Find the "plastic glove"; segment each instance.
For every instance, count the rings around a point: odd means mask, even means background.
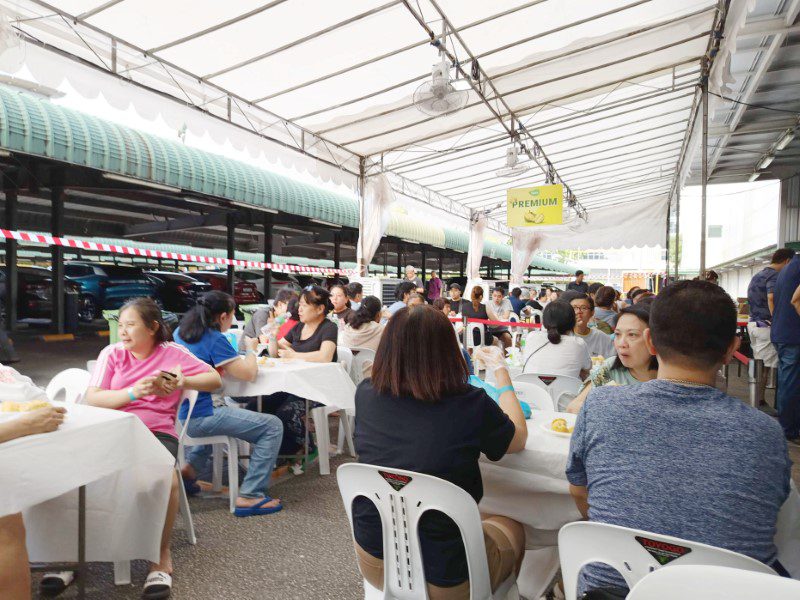
[[[473,352],[473,358],[476,358],[485,365],[486,370],[491,370],[496,372],[498,370],[507,368],[502,350],[496,346],[483,346],[485,347],[476,348]]]

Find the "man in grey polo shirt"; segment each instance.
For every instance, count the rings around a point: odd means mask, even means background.
[[[782,429],[774,419],[713,387],[718,370],[738,348],[736,307],[722,288],[705,281],[683,281],[664,288],[652,305],[649,328],[644,333],[645,342],[659,360],[658,378],[640,385],[594,388],[580,411],[572,437],[566,473],[578,508],[589,520],[673,536],[742,553],[782,571],[774,541],[778,513],[789,493],[791,466]],[[592,563],[583,570],[579,590],[611,589],[624,598],[625,582],[612,567]]]

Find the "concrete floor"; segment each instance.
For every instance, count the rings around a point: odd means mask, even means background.
[[[239,519],[230,515],[226,497],[203,497],[190,499],[198,540],[196,547],[189,545],[179,520],[173,539],[173,552],[176,574],[172,598],[189,600],[252,599],[363,599],[360,578],[355,564],[349,529],[336,485],[335,475],[321,477],[313,466],[309,474],[290,478],[274,486],[273,495],[283,499],[285,510],[270,516]],[[21,332],[12,336],[21,361],[14,366],[43,387],[56,372],[71,367],[85,368],[86,360],[94,359],[108,341],[87,329],[73,342],[42,342],[35,331]],[[136,561],[132,569],[133,585],[114,587],[111,565],[103,563],[91,564],[87,598],[109,600],[139,598],[146,571],[146,562]],[[747,399],[747,380],[738,378],[733,367],[729,394]],[[800,486],[800,448],[790,447],[795,482]],[[332,471],[345,460],[339,458],[332,461]],[[75,590],[70,590],[60,597],[75,598]],[[772,403],[774,392],[767,390],[767,400]]]

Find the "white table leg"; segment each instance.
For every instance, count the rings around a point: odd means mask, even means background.
[[[131,574],[130,561],[118,561],[114,563],[114,581],[116,586],[131,584]]]

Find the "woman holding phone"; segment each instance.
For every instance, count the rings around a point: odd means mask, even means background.
[[[275,416],[227,406],[214,406],[210,393],[200,392],[186,432],[192,437],[229,436],[252,443],[249,467],[242,483],[236,503],[235,515],[240,517],[270,514],[282,510],[281,500],[270,498],[266,493],[282,440],[283,428],[281,421]],[[255,352],[259,340],[243,335],[248,354],[241,358],[224,335],[230,328],[235,319],[236,302],[229,294],[216,290],[207,293],[200,298],[195,306],[184,315],[174,335],[175,341],[210,366],[232,378],[253,381],[259,371]],[[188,464],[183,470],[184,481],[188,491],[197,493],[196,474],[203,471],[211,456],[212,446],[192,446],[187,451]],[[178,418],[185,421],[189,407],[184,402]]]
[[[119,311],[119,342],[106,347],[99,355],[84,400],[89,405],[125,411],[137,415],[173,456],[177,458],[178,440],[175,429],[176,409],[183,390],[211,391],[221,387],[221,378],[214,369],[194,356],[184,347],[171,342],[171,333],[164,323],[160,309],[151,298],[136,298],[127,302]],[[175,474],[173,481],[161,542],[160,563],[152,564],[144,587],[143,598],[168,598],[171,590],[173,568],[170,550],[171,533],[178,507],[178,478]]]

